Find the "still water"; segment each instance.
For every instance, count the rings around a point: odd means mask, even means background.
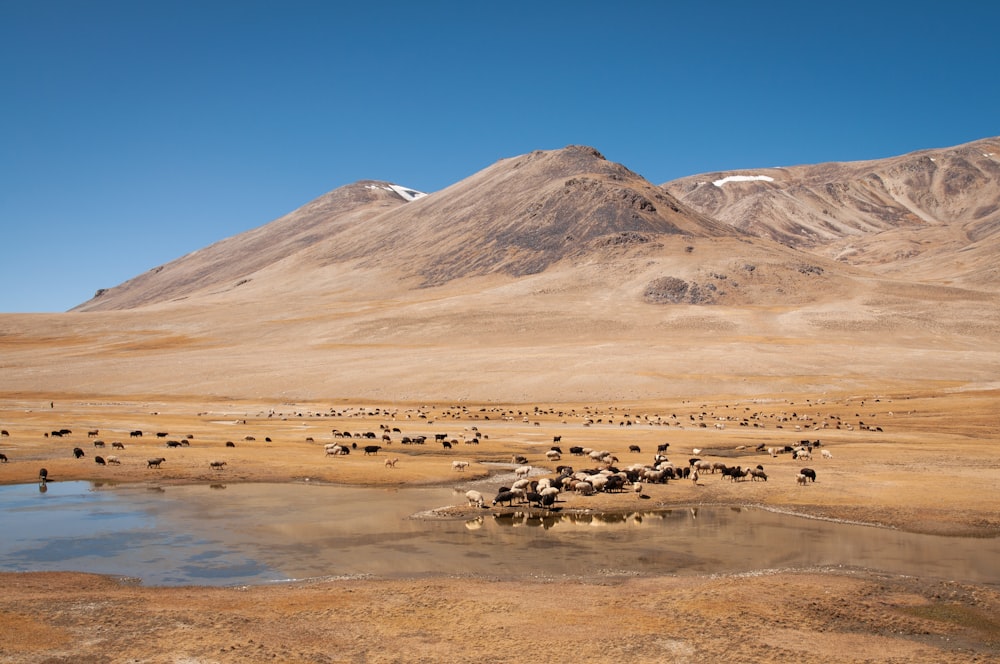
[[[72,570],[141,578],[148,585],[234,585],[331,576],[370,575],[385,577],[472,575],[495,578],[546,576],[656,575],[748,572],[761,569],[849,566],[931,578],[1000,584],[1000,540],[940,537],[807,519],[749,508],[687,508],[604,517],[496,518],[488,509],[471,521],[410,518],[424,510],[465,503],[463,493],[449,488],[376,489],[300,484],[252,484],[172,486],[163,488],[97,485],[86,482],[52,482],[41,493],[37,485],[0,486],[0,571]]]

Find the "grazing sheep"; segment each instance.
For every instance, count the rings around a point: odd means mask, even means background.
[[[636,445],[629,445],[629,449],[628,447],[630,453],[641,453],[641,449],[640,446]]]
[[[76,459],[82,458],[86,455],[85,454],[81,448],[77,447],[73,449],[73,453]]]
[[[457,471],[465,471],[470,464],[470,462],[466,461],[452,461],[452,468]]]
[[[94,459],[95,463],[99,465],[106,465],[106,463],[105,459],[101,456],[95,456]]]
[[[749,472],[753,481],[762,480],[767,481],[768,477],[762,468],[757,467],[759,468],[749,469]]]
[[[595,489],[594,485],[589,482],[584,481],[580,481],[575,485],[574,489],[579,495],[589,496],[595,494]]]
[[[511,463],[515,464],[522,465],[527,463],[527,457],[520,455],[513,455],[512,458]]]
[[[518,497],[514,492],[510,491],[500,491],[496,496],[493,501],[493,506],[506,502],[508,506],[512,506],[514,499]]]
[[[158,458],[151,458],[147,459],[147,468],[160,468],[160,464],[167,459],[160,457]]]
[[[515,476],[519,478],[525,478],[530,474],[531,470],[531,466],[526,465],[516,468],[514,471]]]
[[[231,441],[227,441],[225,444],[225,447],[230,448],[235,448],[235,443]]]
[[[121,442],[112,442],[112,449],[117,449],[124,450],[125,448],[124,444]]]
[[[385,466],[388,468],[395,468],[398,461],[398,458],[387,458],[385,461]]]
[[[823,449],[821,452],[822,457],[826,459],[832,459],[832,453],[827,449]]]
[[[584,448],[580,446],[574,446],[569,448],[569,452],[574,455],[583,455],[584,453]]]
[[[1,453],[0,454],[0,462],[5,463],[9,462],[8,461],[8,457],[5,454]]]
[[[468,501],[469,507],[476,507],[483,508],[485,501],[483,495],[479,492],[475,490],[468,490],[465,495]]]
[[[803,486],[807,484],[808,479],[806,475],[799,473],[796,478],[798,486],[799,485],[803,485]]]
[[[93,442],[94,447],[97,448],[104,448],[105,446],[105,442],[101,440],[97,440]]]
[[[105,460],[107,464],[112,465],[120,465],[120,461],[119,457],[113,455],[109,455]]]
[[[561,460],[561,454],[554,450],[550,450],[546,452],[546,456],[549,461],[557,461]]]
[[[222,471],[226,465],[226,461],[211,461],[210,464],[211,469]]]

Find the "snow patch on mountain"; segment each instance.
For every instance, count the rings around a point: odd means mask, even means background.
[[[426,193],[414,189],[393,184],[387,184],[385,185],[366,185],[367,188],[372,189],[382,189],[396,193],[398,195],[408,202],[416,200],[428,195]]]
[[[718,187],[729,182],[737,182],[760,181],[773,182],[774,178],[763,175],[732,175],[713,181],[713,184]]]

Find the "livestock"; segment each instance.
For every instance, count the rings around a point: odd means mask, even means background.
[[[441,441],[444,449],[452,449],[452,446],[451,442],[447,441]]]
[[[147,459],[147,468],[160,468],[160,464],[167,459],[160,457],[158,458],[151,458]]]
[[[364,455],[376,455],[381,448],[381,446],[375,445],[364,446]]]
[[[546,452],[546,456],[549,461],[557,461],[561,460],[561,454],[554,450],[550,450]]]
[[[815,482],[816,480],[816,473],[814,469],[808,468],[803,468],[802,468],[799,473],[807,477],[810,481]]]
[[[767,481],[768,477],[762,468],[758,468],[750,469],[751,480],[755,481],[760,480]]]
[[[105,459],[101,456],[95,456],[94,459],[95,463],[99,465],[106,465]]]
[[[470,507],[478,507],[483,508],[485,501],[483,495],[478,491],[474,490],[470,490],[466,492],[465,496],[467,500]]]
[[[76,446],[73,450],[73,455],[74,453],[75,458],[79,459],[85,456],[85,454],[81,448],[77,447]]]
[[[796,479],[798,485],[803,485],[803,486],[807,484],[808,479],[806,475],[799,473],[796,478]]]
[[[8,461],[8,457],[5,454],[1,453],[0,454],[0,462],[5,463],[9,462]]]
[[[39,471],[39,481],[44,484],[48,479],[48,473],[47,469],[43,467]]]
[[[5,429],[1,430],[0,431],[0,436],[5,437],[9,437],[9,431]]]
[[[540,503],[541,507],[546,508],[551,508],[556,500],[557,493],[547,493],[543,492],[541,495],[541,499]]]
[[[117,449],[124,450],[125,448],[124,443],[120,442],[115,441],[117,442],[112,442],[112,449]]]
[[[385,461],[385,466],[388,468],[395,468],[397,461],[398,463],[398,458],[387,458]]]
[[[88,437],[97,437],[99,434],[99,430],[94,429],[96,430],[89,430],[87,434]]]
[[[553,446],[549,448],[552,451],[558,452],[560,455],[563,454],[561,447],[557,446]]]
[[[175,440],[171,440],[166,442],[166,446],[169,448],[177,448],[182,446],[182,442]]]
[[[113,455],[109,455],[105,460],[107,464],[112,465],[120,465],[120,461],[119,457]]]
[[[512,506],[513,501],[517,496],[514,492],[510,491],[500,491],[496,496],[492,502],[493,506],[506,502],[508,506]]]
[[[131,438],[142,437],[144,433],[140,430],[134,430],[129,433]]]
[[[210,462],[210,468],[213,470],[219,470],[219,471],[223,470],[226,465],[226,461],[219,461],[218,460]]]
[[[574,455],[584,455],[584,448],[580,446],[574,446],[569,448],[569,452]]]
[[[516,464],[522,465],[527,463],[527,457],[520,455],[513,455],[512,458],[511,463]]]
[[[669,443],[662,443],[657,446],[657,452],[660,453],[667,451],[668,446],[669,448]]]
[[[98,440],[93,442],[94,447],[97,448],[105,448],[105,444],[103,440]]]
[[[629,445],[629,452],[634,453],[641,453],[641,449],[640,446],[636,445],[632,444],[634,445]]]
[[[459,471],[464,471],[471,463],[467,461],[452,461],[452,469]]]
[[[231,441],[227,441],[225,444],[226,447],[235,448],[235,443]]]
[[[561,442],[561,435],[555,435],[557,436],[553,436],[553,443],[557,443]]]
[[[823,449],[821,452],[822,457],[826,459],[831,459],[833,455],[832,454],[829,449]]]
[[[595,493],[595,489],[594,485],[589,482],[581,481],[576,483],[574,489],[578,494],[586,496],[592,495]]]
[[[447,434],[435,434],[435,442],[441,441],[445,441],[447,437]]]
[[[158,438],[164,438],[168,437],[169,433],[167,432],[156,432],[155,435]]]
[[[525,478],[530,474],[531,470],[531,466],[524,465],[517,468],[514,471],[515,476],[519,478]]]

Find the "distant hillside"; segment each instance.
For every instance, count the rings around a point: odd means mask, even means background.
[[[201,291],[232,288],[265,268],[290,260],[301,273],[301,288],[309,288],[311,270],[342,263],[393,271],[401,279],[410,279],[420,286],[438,285],[462,277],[502,274],[517,276],[536,273],[569,256],[585,254],[597,244],[647,240],[644,235],[733,236],[733,228],[685,208],[669,194],[620,165],[608,161],[592,148],[572,146],[560,150],[540,151],[499,162],[446,189],[408,202],[384,183],[364,182],[342,187],[269,224],[222,241],[154,269],[100,295],[75,309],[81,311],[124,309],[172,300]]]
[[[994,265],[1000,243],[1000,138],[990,138],[951,148],[928,150],[880,160],[708,173],[664,183],[663,188],[691,207],[747,233],[893,275],[936,280],[962,279],[1000,285]]]

